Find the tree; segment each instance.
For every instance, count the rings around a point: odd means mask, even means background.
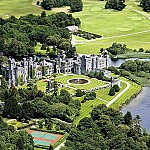
[[[141,6],[145,12],[150,12],[150,0],[141,0],[140,4],[140,8]]]
[[[77,89],[76,92],[76,96],[79,97],[83,96],[85,93],[85,92],[80,89]]]
[[[46,12],[44,11],[43,10],[41,14],[41,18],[47,17],[46,16]]]
[[[2,65],[6,64],[8,61],[7,57],[5,56],[0,56],[0,74],[2,74]]]
[[[115,90],[115,92],[119,92],[120,89],[118,85],[114,85],[113,87]]]
[[[54,150],[53,145],[52,147],[51,143],[48,149],[49,150]]]
[[[127,111],[127,112],[124,116],[124,123],[128,125],[131,125],[132,123],[132,117],[131,112]]]
[[[21,111],[20,107],[18,103],[18,93],[16,88],[12,85],[9,90],[10,91],[6,91],[5,94],[5,103],[3,111],[3,116],[13,118],[19,118],[21,113],[19,112]]]
[[[107,0],[107,1],[105,5],[105,9],[115,9],[119,11],[122,11],[125,7],[127,5],[124,4],[124,0]]]
[[[115,94],[115,89],[112,87],[109,92],[110,97],[111,96],[114,96]]]
[[[51,10],[53,8],[54,4],[54,0],[44,0],[41,2],[41,7],[42,5],[43,9],[47,10]]]
[[[82,0],[71,0],[70,8],[72,12],[75,12],[82,11],[83,7],[83,3]]]

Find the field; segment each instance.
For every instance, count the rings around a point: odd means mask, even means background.
[[[54,145],[59,139],[63,137],[63,135],[58,134],[54,134],[46,132],[39,131],[33,130],[28,130],[27,132],[32,135],[34,141],[34,145],[36,145],[49,146],[50,144]]]
[[[100,39],[92,40],[89,41],[81,38],[77,38],[77,45],[76,45],[78,53],[86,53],[90,54],[93,53],[98,54],[100,48],[104,47],[105,48],[109,46],[114,42],[124,43],[130,48],[134,49],[138,49],[142,47],[145,49],[149,49],[150,45],[150,33],[149,35],[150,29],[149,25],[150,23],[150,19],[149,21],[150,14],[142,11],[142,10],[138,5],[135,0],[126,0],[126,7],[123,11],[119,12],[112,10],[104,10],[105,1],[89,0],[83,0],[84,8],[82,12],[73,13],[73,17],[79,17],[82,23],[80,29],[94,33],[104,36]],[[19,16],[31,13],[38,15],[44,10],[36,5],[36,0],[8,0],[7,2],[4,0],[0,0],[0,17],[6,18],[12,15]],[[68,12],[69,7],[64,7],[62,8],[55,8],[51,11],[46,11],[47,14],[63,11],[64,12]]]
[[[126,7],[123,11],[119,12],[111,10],[105,10],[104,8],[105,2],[101,1],[93,0],[92,1],[88,0],[84,0],[84,9],[82,12],[74,13],[73,16],[75,17],[79,17],[81,20],[82,24],[80,28],[83,30],[102,35],[103,37],[100,39],[90,41],[84,40],[77,40],[78,45],[76,46],[79,53],[89,53],[87,54],[93,53],[93,51],[97,54],[99,53],[99,49],[103,47],[105,48],[111,45],[113,42],[117,42],[124,43],[130,48],[135,49],[140,49],[138,48],[142,47],[145,49],[149,49],[150,45],[150,36],[149,31],[150,33],[150,26],[149,28],[150,21],[148,17],[150,17],[148,13],[143,12],[141,8],[138,7],[134,0],[126,1],[127,6]]]
[[[40,15],[43,10],[42,8],[36,5],[37,0],[6,0],[8,1],[4,0],[0,0],[0,17],[5,18],[7,18],[13,15],[14,16],[19,17],[23,15],[30,14]],[[63,12],[68,12],[69,7],[65,7],[63,8],[55,8],[51,11],[46,11],[47,14],[50,14],[56,12],[65,11]],[[40,0],[38,1],[43,1],[41,0]]]
[[[94,107],[100,104],[109,104],[107,103],[114,99],[119,93],[125,89],[127,85],[125,84],[127,83],[121,82],[121,88],[119,92],[114,95],[116,96],[109,96],[108,94],[109,90],[108,88],[96,91],[97,98],[93,100],[91,100],[81,104],[81,107],[80,114],[76,119],[74,122],[76,124],[80,123],[79,122],[82,118],[90,116],[90,113]],[[113,103],[108,107],[118,108],[123,104],[124,104],[126,100],[130,99],[133,95],[137,93],[141,90],[141,86],[140,86],[135,83],[128,80],[124,78],[121,78],[121,80],[129,83],[130,84],[130,88],[124,93]],[[81,100],[84,98],[80,99]]]
[[[105,82],[92,78],[87,77],[87,76],[82,75],[78,75],[70,74],[72,75],[61,76],[63,77],[56,78],[56,81],[62,84],[64,84],[70,87],[77,89],[90,90],[88,89],[94,88],[96,87],[105,85]],[[68,83],[68,80],[73,79],[75,78],[80,79],[80,78],[83,79],[87,79],[89,82],[86,84],[76,84]]]

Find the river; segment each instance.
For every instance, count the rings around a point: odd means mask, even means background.
[[[118,67],[123,63],[128,60],[135,60],[139,58],[129,58],[127,59],[119,59],[115,61],[114,61],[110,59],[109,60],[109,65],[111,66]],[[150,61],[150,59],[140,59],[138,60],[145,61]]]
[[[125,114],[128,111],[130,111],[132,114],[134,118],[136,115],[140,115],[142,121],[141,122],[142,126],[150,133],[150,87],[143,87],[143,91],[127,105],[128,106],[123,107],[121,111]],[[119,59],[116,61],[112,61],[110,58],[109,62],[110,66],[114,66],[118,67],[124,62],[128,60],[135,60],[135,58],[131,58],[129,59]],[[150,59],[140,59],[138,60],[146,61],[150,61]]]
[[[144,128],[146,128],[146,129],[150,134],[150,87],[143,87],[143,91],[135,98],[130,102],[127,106],[123,107],[121,111],[124,113],[127,113],[125,112],[130,111],[135,118],[136,115],[140,115],[140,116],[142,120],[141,123]]]

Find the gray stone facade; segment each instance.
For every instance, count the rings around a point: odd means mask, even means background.
[[[17,60],[16,62],[14,58],[9,58],[8,61],[8,66],[3,66],[3,70],[6,78],[7,78],[10,87],[11,84],[16,85],[16,86],[20,84],[20,79],[22,83],[23,84],[27,83],[28,80],[33,79],[39,79],[43,77],[41,76],[49,75],[53,73],[54,73],[54,64],[56,64],[56,67],[57,73],[65,73],[63,74],[69,73],[82,74],[86,74],[86,72],[96,71],[99,70],[99,71],[103,69],[103,68],[107,68],[109,64],[108,63],[108,56],[106,55],[76,55],[72,58],[66,58],[66,56],[62,51],[62,54],[59,54],[57,58],[55,59],[47,59],[45,58],[41,61],[35,61],[36,59],[35,57],[23,58],[23,60],[19,62]],[[43,70],[44,68],[44,72]]]

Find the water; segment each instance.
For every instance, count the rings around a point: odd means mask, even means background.
[[[123,63],[128,60],[135,60],[139,58],[130,58],[128,59],[119,59],[115,61],[114,61],[110,59],[109,58],[109,62],[110,66],[118,67]],[[150,59],[140,59],[138,60],[145,61],[150,61]]]
[[[128,111],[130,111],[132,114],[134,118],[136,115],[140,115],[140,116],[142,120],[142,122],[141,123],[144,128],[146,128],[146,129],[150,134],[150,87],[143,87],[143,91],[135,98],[126,106],[121,110],[124,114]]]

